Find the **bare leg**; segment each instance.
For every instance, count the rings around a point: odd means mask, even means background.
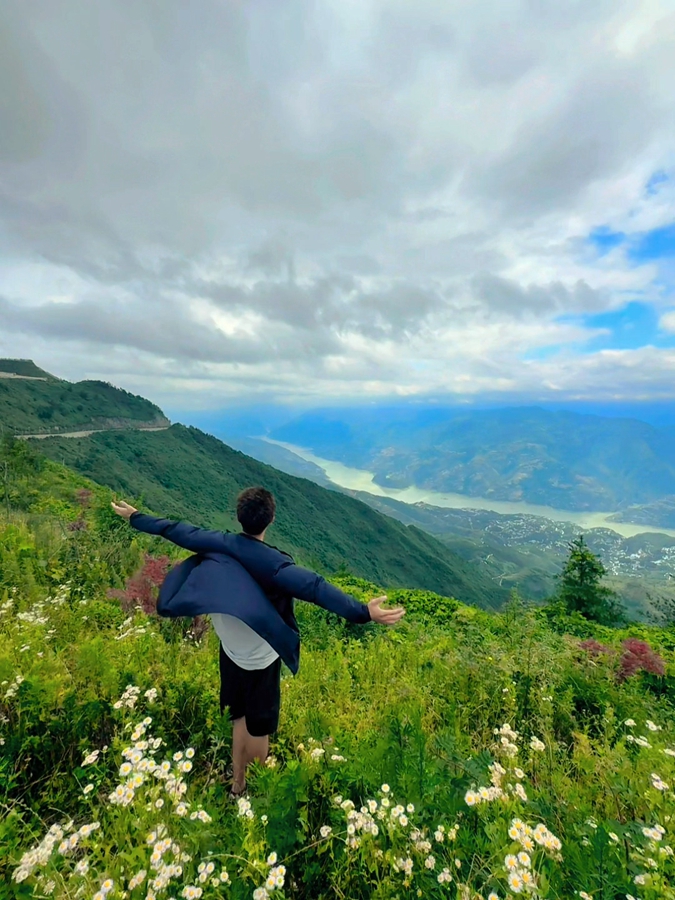
[[[254,737],[248,733],[244,716],[233,722],[233,744],[232,748],[233,766],[233,777],[232,792],[236,794],[241,793],[245,790],[246,782],[245,778],[247,765],[257,759],[262,762],[266,759],[269,751],[269,736]]]

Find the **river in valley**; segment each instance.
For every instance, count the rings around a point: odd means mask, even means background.
[[[341,463],[316,456],[308,450],[294,445],[271,440],[267,438],[268,442],[285,448],[308,462],[313,463],[324,471],[329,480],[338,486],[349,490],[364,491],[376,496],[387,497],[411,504],[422,502],[439,507],[488,510],[496,513],[541,516],[554,521],[575,523],[585,530],[593,528],[609,528],[625,537],[644,533],[655,532],[675,536],[675,530],[651,527],[629,523],[607,521],[613,512],[593,511],[573,511],[522,502],[503,501],[424,489],[412,486],[401,489],[393,489],[382,487],[374,482],[374,473],[364,470],[347,466]]]

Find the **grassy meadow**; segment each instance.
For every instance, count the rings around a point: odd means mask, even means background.
[[[4,501],[0,521],[0,897],[46,897],[94,900],[197,900],[217,897],[309,900],[425,897],[464,900],[515,898],[675,898],[675,719],[675,632],[639,625],[610,630],[514,600],[500,613],[490,613],[425,591],[390,591],[409,613],[395,630],[350,626],[307,604],[298,604],[303,640],[300,674],[283,676],[281,722],[268,763],[251,771],[248,800],[228,801],[226,777],[231,729],[218,710],[217,640],[206,622],[162,621],[152,612],[157,580],[176,555],[168,545],[135,533],[109,511],[110,491],[52,462],[36,460],[26,448],[23,472]],[[335,581],[365,599],[380,588],[348,575]]]

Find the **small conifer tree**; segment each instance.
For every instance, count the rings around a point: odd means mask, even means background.
[[[582,535],[568,545],[569,555],[560,577],[558,596],[568,614],[576,612],[588,619],[607,625],[614,624],[622,620],[622,614],[614,592],[601,582],[607,572],[600,558],[589,549]]]

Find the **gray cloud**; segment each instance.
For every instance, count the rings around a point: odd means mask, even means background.
[[[602,292],[594,290],[583,279],[569,287],[559,282],[546,285],[521,285],[514,281],[490,274],[475,275],[473,281],[474,295],[485,308],[494,313],[519,318],[530,315],[573,313],[580,314],[596,312],[608,307],[608,297]]]
[[[360,4],[201,1],[197,6],[176,0],[105,0],[89,5],[67,0],[33,3],[5,0],[0,9],[0,279],[0,350],[6,353],[16,334],[67,346],[79,340],[84,365],[95,368],[101,346],[126,370],[137,352],[150,379],[173,359],[206,372],[237,364],[255,386],[275,384],[259,367],[275,364],[284,369],[283,390],[306,390],[362,380],[369,390],[400,389],[417,389],[444,365],[460,346],[466,377],[487,378],[484,353],[497,380],[509,377],[527,343],[581,340],[558,327],[557,316],[618,306],[622,290],[647,291],[625,262],[605,271],[582,252],[587,231],[610,215],[592,192],[603,191],[627,214],[635,204],[636,173],[661,164],[672,146],[675,63],[650,6],[625,0],[483,0],[450,4],[429,0],[365,0]],[[644,36],[622,49],[622,33]],[[495,322],[510,337],[492,340]]]

